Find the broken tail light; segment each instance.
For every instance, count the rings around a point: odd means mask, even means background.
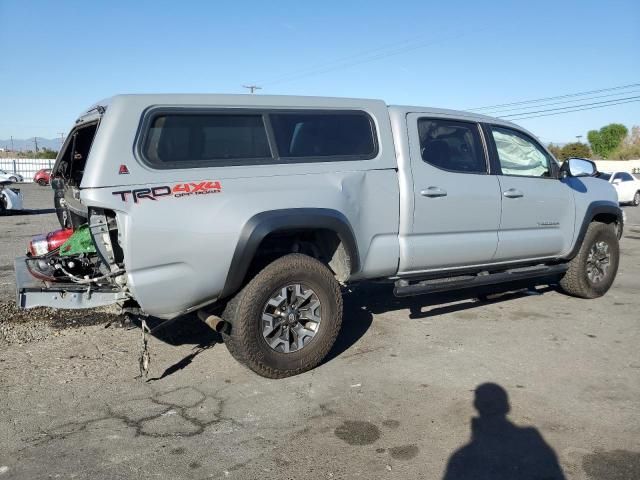
[[[28,252],[33,256],[41,256],[59,247],[75,233],[70,227],[69,229],[62,229],[51,232],[45,235],[45,234],[34,236],[29,243]]]

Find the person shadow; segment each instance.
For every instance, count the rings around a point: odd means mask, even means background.
[[[484,383],[476,388],[475,393],[474,406],[479,416],[471,419],[471,437],[469,443],[463,446],[450,456],[443,480],[556,480],[565,478],[554,450],[549,446],[536,428],[517,426],[507,418],[510,408],[507,391],[499,385],[492,383]]]

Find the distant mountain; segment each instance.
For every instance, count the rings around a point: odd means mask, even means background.
[[[61,146],[61,139],[59,138],[49,139],[41,137],[37,137],[38,149],[45,148],[58,151]],[[13,149],[17,151],[35,150],[35,146],[33,137],[28,139],[13,139]],[[0,147],[7,150],[11,149],[12,144],[11,139],[0,139]]]

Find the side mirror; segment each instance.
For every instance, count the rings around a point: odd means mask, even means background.
[[[581,177],[592,176],[597,173],[597,169],[595,163],[589,160],[578,158],[568,158],[563,164],[560,170],[562,178],[569,176],[574,177]]]

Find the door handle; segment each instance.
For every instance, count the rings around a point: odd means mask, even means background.
[[[524,196],[523,192],[513,188],[511,188],[504,192],[503,193],[504,196],[508,198],[519,198]]]
[[[426,189],[421,191],[420,193],[422,196],[434,198],[435,197],[442,197],[447,195],[447,194],[446,190],[433,186],[431,186]]]

